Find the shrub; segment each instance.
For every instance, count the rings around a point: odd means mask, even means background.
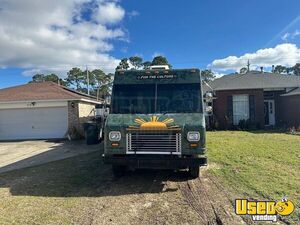
[[[240,120],[238,124],[238,128],[242,130],[246,129],[246,120],[242,119],[243,120]]]
[[[237,129],[244,130],[253,130],[258,129],[257,126],[258,125],[254,123],[250,123],[252,122],[248,119],[247,120],[243,119],[244,120],[240,120],[238,125],[237,128]]]

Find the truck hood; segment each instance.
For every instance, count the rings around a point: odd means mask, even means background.
[[[106,123],[106,127],[110,130],[117,128],[122,129],[129,129],[127,128],[135,129],[139,129],[147,127],[147,125],[152,126],[154,130],[156,125],[159,127],[159,125],[165,127],[166,129],[179,128],[183,130],[188,127],[189,128],[205,128],[205,124],[204,115],[199,113],[183,113],[179,114],[175,113],[176,114],[133,114],[110,114],[107,119]],[[144,124],[148,122],[160,122],[158,123],[149,123],[146,125]]]

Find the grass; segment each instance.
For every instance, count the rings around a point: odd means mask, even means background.
[[[286,134],[273,132],[260,132],[225,131],[221,132],[207,132],[209,162],[212,167],[208,170],[215,175],[227,186],[234,190],[238,197],[256,198],[260,200],[266,199],[269,200],[280,200],[284,195],[291,200],[299,207],[300,203],[300,136]],[[292,217],[292,220],[300,218],[299,208],[298,207]]]
[[[160,198],[164,195],[162,191],[164,184],[160,181],[154,184],[149,176],[132,176],[116,181],[112,178],[110,167],[103,165],[101,159],[101,151],[85,155],[33,167],[0,174],[0,224],[82,224],[86,217],[93,217],[97,215],[110,215],[104,218],[116,219],[114,212],[118,210],[122,214],[128,212],[127,206],[139,200],[144,204],[142,196],[146,197],[150,186],[153,192],[146,198]],[[242,197],[259,199],[280,200],[284,194],[299,207],[300,203],[300,136],[279,133],[263,132],[255,132],[226,131],[222,132],[207,132],[209,166],[208,172],[221,181],[224,190],[230,191],[230,195],[234,198]],[[288,221],[297,224],[296,220],[300,217],[299,208]],[[91,204],[95,209],[95,215],[90,212]],[[112,212],[108,211],[110,204],[115,207]],[[175,202],[176,197],[170,195]]]
[[[85,155],[49,163],[43,165],[17,170],[0,174],[0,224],[70,224],[75,216],[83,217],[82,206],[86,201],[87,197],[102,196],[95,189],[103,179],[101,175],[103,168],[100,152],[90,153]]]

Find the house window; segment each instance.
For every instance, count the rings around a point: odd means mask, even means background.
[[[248,120],[249,118],[249,96],[247,95],[233,95],[233,123],[234,125],[238,125],[240,120]]]

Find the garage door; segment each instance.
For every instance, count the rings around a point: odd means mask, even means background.
[[[32,139],[40,139],[61,138],[65,137],[68,128],[67,111],[67,107],[55,107],[51,108],[45,108],[23,109],[0,109],[0,140]]]

